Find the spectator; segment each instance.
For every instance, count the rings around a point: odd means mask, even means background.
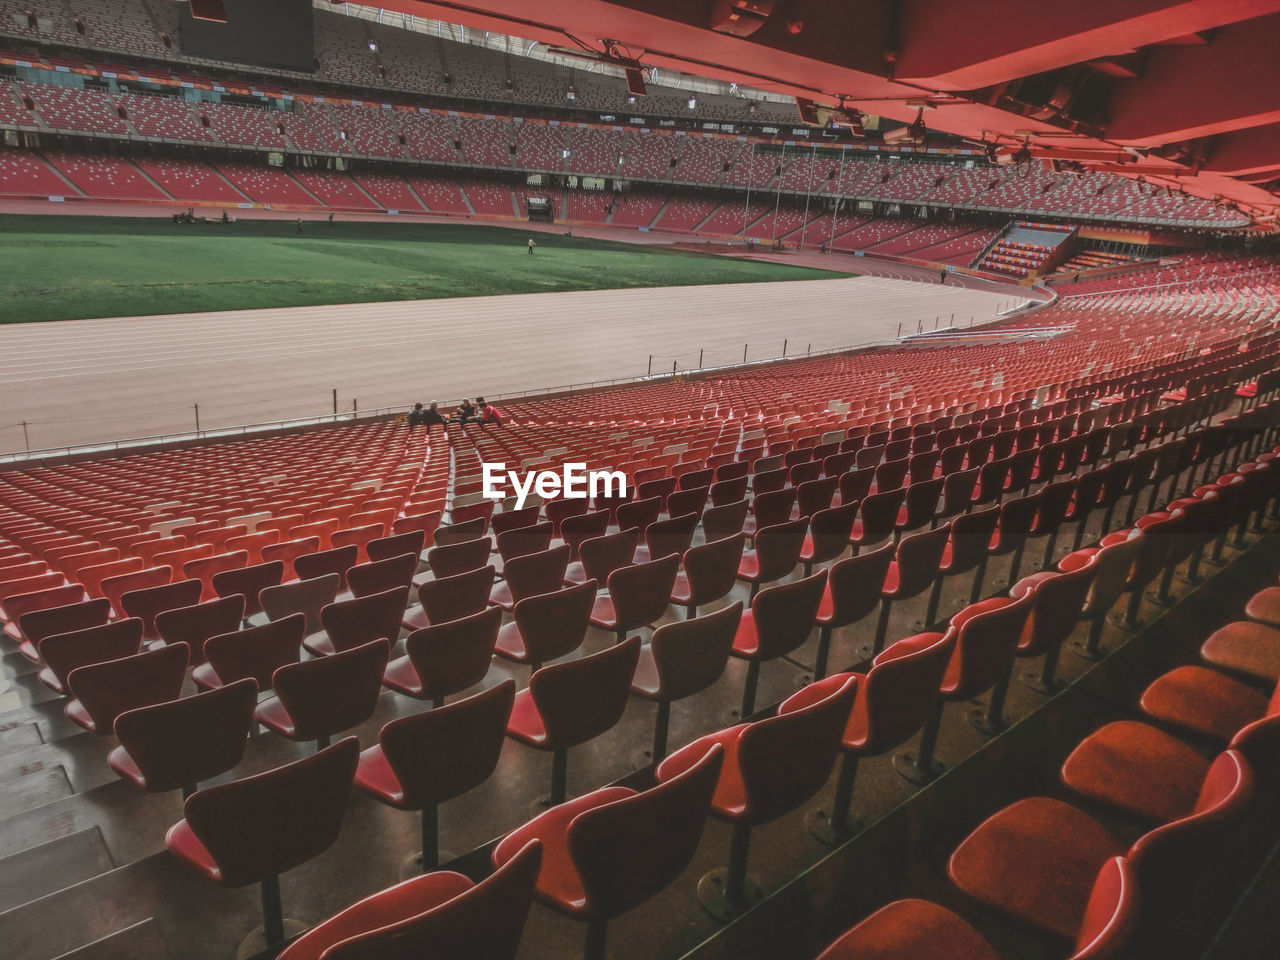
[[[492,424],[500,426],[504,423],[504,415],[500,410],[490,403],[483,403],[483,398],[479,399],[483,404],[482,409],[482,415],[480,421],[481,425]]]
[[[429,407],[422,415],[422,422],[428,429],[433,425],[439,424],[443,426],[447,423],[445,419],[438,411],[436,402],[432,402]]]
[[[413,410],[408,415],[407,419],[408,425],[411,431],[415,426],[425,424],[425,415],[423,403],[415,403]]]
[[[475,419],[476,409],[469,400],[464,398],[460,403],[454,414],[453,422],[465,424]]]

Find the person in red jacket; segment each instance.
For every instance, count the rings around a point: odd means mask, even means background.
[[[490,403],[485,402],[484,398],[477,398],[477,405],[481,411],[481,417],[480,421],[482,425],[489,424],[502,425],[504,421],[504,416],[500,410]]]

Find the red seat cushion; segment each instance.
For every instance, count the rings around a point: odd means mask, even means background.
[[[607,594],[596,597],[590,616],[590,622],[594,625],[607,629],[615,629],[617,622],[617,614],[611,597]]]
[[[389,688],[412,697],[419,696],[423,690],[422,681],[410,658],[406,655],[391,661],[384,670],[383,684]]]
[[[660,764],[656,772],[658,782],[664,782],[692,767],[704,757],[713,744],[720,743],[724,749],[724,760],[711,805],[713,814],[731,822],[750,822],[747,816],[747,799],[745,785],[737,759],[740,737],[750,724],[738,724],[699,739],[670,755]]]
[[[182,819],[171,827],[166,836],[165,843],[169,851],[185,861],[208,879],[216,883],[222,883],[222,871],[202,842],[198,839],[186,819]]]
[[[734,640],[732,650],[733,654],[745,658],[751,658],[759,651],[759,638],[752,610],[748,609],[742,615]]]
[[[849,930],[822,953],[817,960],[947,960],[1000,960],[991,946],[964,920],[942,907],[928,901],[909,899],[888,904]]]
[[[406,804],[403,787],[387,759],[380,745],[375,745],[361,752],[355,778],[356,784],[383,802],[400,809],[414,809]]]
[[[1197,666],[1185,666],[1166,673],[1147,687],[1140,698],[1140,706],[1147,715],[1175,727],[1222,742],[1228,742],[1241,727],[1265,715],[1268,706],[1265,695],[1241,682],[1216,671]]]
[[[1155,727],[1134,721],[1120,721],[1108,724],[1086,738],[1070,754],[1062,767],[1061,778],[1066,785],[1081,795],[1152,823],[1163,823],[1184,817],[1192,812],[1210,762],[1190,745]]]
[[[1110,857],[1123,854],[1127,848],[1103,826],[1076,807],[1050,798],[1038,797],[1021,800],[988,818],[955,850],[947,866],[950,877],[962,891],[985,905],[1040,930],[1072,941],[1080,928],[1097,872]]]
[[[653,653],[651,645],[646,644],[641,647],[638,663],[632,679],[631,689],[632,693],[650,699],[659,699],[662,687],[659,673]]]
[[[118,775],[140,787],[145,788],[146,782],[145,777],[133,758],[123,746],[118,746],[109,753],[108,764]]]
[[[473,884],[466,876],[450,871],[435,871],[414,878],[362,900],[309,930],[296,940],[280,955],[279,960],[317,960],[336,944],[356,936],[394,924],[444,904],[472,888]]]
[[[547,738],[545,726],[532,697],[531,691],[527,688],[517,693],[508,725],[507,734],[515,739],[535,747],[545,749]]]
[[[1265,588],[1253,596],[1245,606],[1245,615],[1251,619],[1273,626],[1280,627],[1280,586]]]
[[[1213,633],[1202,646],[1200,653],[1204,660],[1224,670],[1244,675],[1272,685],[1280,678],[1280,630],[1256,622],[1238,621],[1226,625]]]
[[[567,801],[547,811],[510,833],[498,844],[493,853],[494,862],[500,865],[510,859],[532,839],[537,838],[542,842],[542,861],[536,887],[536,897],[573,917],[591,917],[595,913],[587,900],[580,876],[570,855],[567,836],[570,823],[578,815],[588,810],[635,795],[636,791],[623,787],[608,787]]]
[[[505,658],[518,662],[528,663],[528,650],[517,623],[513,621],[504,625],[500,628],[495,646],[495,651]]]

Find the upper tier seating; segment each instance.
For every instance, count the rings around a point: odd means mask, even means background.
[[[145,137],[192,142],[211,141],[214,137],[209,127],[202,124],[190,105],[170,97],[120,93],[115,96],[116,103],[125,113],[136,130]]]
[[[120,117],[110,96],[102,91],[55,85],[22,83],[19,89],[34,102],[40,119],[54,130],[86,131],[90,132],[123,134],[128,132],[128,124]]]
[[[256,108],[223,103],[201,103],[198,108],[199,113],[207,118],[214,134],[228,144],[245,145],[283,149],[288,145],[281,127],[281,119],[273,108]]]

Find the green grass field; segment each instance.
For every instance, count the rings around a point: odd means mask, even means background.
[[[297,236],[294,221],[247,220],[227,225],[177,225],[168,220],[48,216],[0,216],[0,320],[7,323],[256,308],[542,292],[834,278],[844,274],[681,251],[498,227],[449,224],[306,222],[304,236]],[[531,234],[538,246],[530,257],[525,244]]]

